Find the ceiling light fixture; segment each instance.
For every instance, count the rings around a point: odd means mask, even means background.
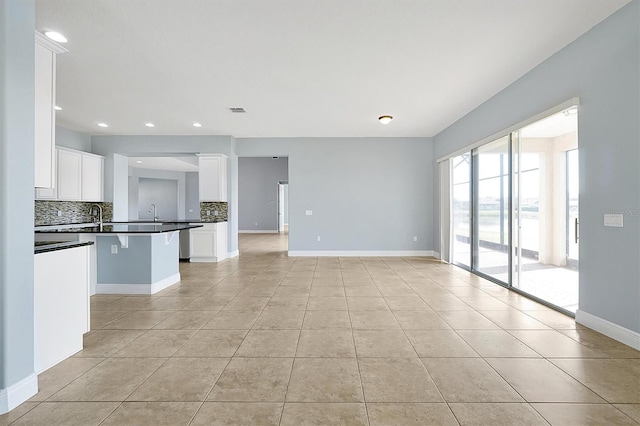
[[[153,123],[149,122],[145,123],[145,126],[151,128],[155,127],[155,125]]]
[[[380,122],[380,123],[385,125],[390,123],[392,121],[393,117],[390,115],[383,115],[378,118],[378,119]]]
[[[62,110],[62,108],[56,105],[55,104],[54,108],[57,112],[58,111]]]
[[[60,43],[65,43],[68,41],[66,37],[59,33],[54,31],[46,31],[44,34],[50,39]]]
[[[193,125],[193,127],[198,127],[198,128],[202,127],[202,124],[198,122],[194,122]]]
[[[142,164],[144,162],[140,160],[136,160],[137,165],[138,164]]]
[[[107,128],[108,126],[109,125],[103,122],[100,122],[96,124],[98,125],[98,126],[103,128]]]

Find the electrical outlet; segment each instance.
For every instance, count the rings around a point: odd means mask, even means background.
[[[118,252],[118,246],[116,245],[111,245],[111,254],[117,254]]]
[[[258,222],[256,222],[255,221],[254,226],[258,226]]]
[[[321,237],[319,236],[318,235],[316,239],[318,242],[321,241]]]
[[[414,236],[413,239],[414,242],[417,242],[418,240],[417,236]]]
[[[193,209],[189,209],[188,212],[191,213],[194,211]]]
[[[310,216],[313,214],[312,210],[306,210],[305,213],[305,215]]]
[[[61,210],[57,210],[57,216],[60,217],[62,216],[62,214]]]
[[[214,210],[214,216],[218,216],[219,214],[218,210]]]
[[[206,215],[209,216],[210,216],[211,212],[210,210],[206,210]]]

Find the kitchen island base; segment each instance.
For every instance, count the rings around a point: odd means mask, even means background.
[[[142,294],[149,295],[154,294],[180,281],[178,253],[179,249],[179,242],[178,231],[157,234],[103,235],[96,235],[97,280],[96,287],[96,294]]]

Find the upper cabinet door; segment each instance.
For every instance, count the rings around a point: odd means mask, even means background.
[[[99,156],[84,154],[82,156],[82,201],[103,201],[103,166],[104,158]]]
[[[58,149],[58,186],[57,191],[59,200],[81,200],[82,194],[81,190],[82,186],[82,153],[75,151],[69,151],[62,149]]]
[[[56,98],[55,94],[56,70],[56,54],[66,52],[65,49],[36,31],[35,42],[35,108],[34,115],[35,119],[34,172],[34,186],[41,188],[54,188],[56,181],[55,132],[55,106]]]
[[[199,189],[200,201],[227,201],[227,157],[222,154],[199,154]]]

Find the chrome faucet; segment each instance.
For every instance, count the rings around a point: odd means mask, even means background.
[[[101,227],[103,223],[103,212],[102,207],[98,204],[92,204],[90,207],[89,215],[92,216],[92,222],[96,224],[96,219],[98,219],[97,222]],[[94,207],[97,211],[97,215],[95,214],[94,213]]]
[[[148,212],[153,212],[153,221],[155,222],[159,218],[156,213],[156,205],[152,203],[149,208]]]

